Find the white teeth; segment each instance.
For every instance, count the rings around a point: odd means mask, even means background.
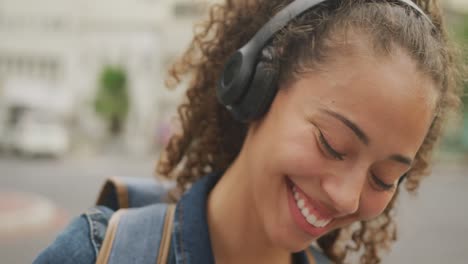
[[[298,192],[294,185],[292,188],[293,192],[294,198],[298,207],[301,212],[301,213],[308,223],[318,228],[321,228],[327,225],[331,220],[318,220],[316,216],[312,213],[310,212],[309,208],[305,206],[305,200],[301,198],[299,193]]]
[[[317,226],[322,227],[326,226],[330,221],[331,220],[319,220],[321,221],[317,221]]]
[[[303,199],[299,199],[297,202],[298,207],[301,209],[303,209],[305,204],[305,201]]]
[[[302,209],[301,212],[303,216],[307,218],[309,214],[309,209],[306,207]]]
[[[312,214],[310,214],[306,219],[308,223],[312,225],[317,226],[317,221],[318,223],[316,216]]]
[[[316,221],[315,224],[317,227],[323,227],[323,221]]]

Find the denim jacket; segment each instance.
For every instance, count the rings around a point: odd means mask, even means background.
[[[214,263],[214,259],[212,249],[206,215],[206,204],[208,195],[220,177],[222,173],[212,173],[196,182],[182,197],[177,204],[174,219],[171,244],[168,263],[173,264],[207,264]],[[90,209],[80,216],[74,219],[64,231],[57,237],[55,241],[40,254],[33,263],[38,264],[48,263],[53,264],[84,264],[95,263],[106,232],[108,222],[114,211],[108,207],[98,206]],[[294,264],[309,264],[305,252],[301,251],[293,254]],[[311,248],[314,257],[317,264],[330,263],[328,259],[316,249]],[[133,239],[144,239],[139,236]]]

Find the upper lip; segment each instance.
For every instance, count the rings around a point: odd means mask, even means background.
[[[301,190],[301,191],[306,197],[309,203],[311,203],[318,213],[320,217],[320,219],[330,219],[334,218],[339,214],[336,210],[331,208],[324,203],[318,200],[313,198],[309,195],[301,188],[294,182],[288,177],[288,178],[295,187]]]

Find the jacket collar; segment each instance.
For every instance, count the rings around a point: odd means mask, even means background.
[[[206,215],[206,204],[209,193],[216,184],[223,172],[216,173],[212,173],[202,178],[193,184],[191,188],[182,196],[177,205],[174,222],[173,240],[173,247],[175,251],[176,264],[215,264],[214,260],[207,221]],[[294,259],[294,263],[301,264],[309,264],[304,250],[293,255]]]

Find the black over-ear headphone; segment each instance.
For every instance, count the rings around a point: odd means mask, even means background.
[[[308,10],[328,0],[295,0],[275,15],[242,47],[233,54],[228,60],[225,66],[217,87],[217,95],[219,102],[227,108],[237,120],[247,122],[257,119],[263,115],[268,109],[277,91],[277,74],[275,70],[270,67],[265,67],[265,63],[258,61],[261,55],[268,60],[272,60],[274,55],[269,49],[263,49],[278,31],[288,24],[292,20]],[[430,18],[414,3],[410,0],[396,0],[411,7],[428,20],[432,24]]]

